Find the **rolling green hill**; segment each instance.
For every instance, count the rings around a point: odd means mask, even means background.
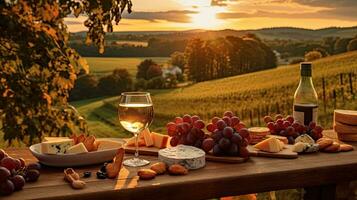
[[[90,67],[91,73],[92,74],[99,76],[103,76],[108,74],[112,72],[114,69],[119,68],[123,68],[127,69],[132,76],[135,77],[137,69],[137,65],[141,62],[146,59],[151,59],[159,64],[163,64],[167,62],[169,59],[168,57],[138,57],[122,58],[100,57],[85,57]]]
[[[183,88],[168,90],[156,90],[150,91],[153,95],[153,99],[155,110],[155,119],[152,126],[154,130],[165,132],[163,127],[168,121],[173,119],[176,115],[182,115],[186,113],[192,114],[196,114],[207,120],[215,115],[221,115],[226,110],[232,110],[238,114],[247,125],[262,125],[260,120],[263,115],[276,113],[291,114],[293,95],[299,80],[299,65],[290,65],[288,66],[281,66],[276,69],[268,70],[211,81],[199,83]],[[325,58],[313,63],[313,70],[314,82],[320,98],[320,122],[326,128],[330,128],[332,121],[332,114],[334,107],[352,109],[357,109],[356,96],[357,90],[357,51]],[[92,133],[98,134],[98,136],[111,134],[122,135],[123,131],[117,121],[117,113],[116,109],[117,105],[118,97],[110,97],[110,98],[81,102],[75,102],[75,105],[83,115],[89,119],[89,123]],[[326,111],[324,109],[322,82],[323,77],[325,81]],[[350,74],[354,93],[353,96],[349,90],[350,84],[349,78]]]

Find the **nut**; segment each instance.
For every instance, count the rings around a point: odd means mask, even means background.
[[[156,172],[150,169],[140,169],[137,173],[137,175],[141,178],[139,179],[145,180],[149,180],[155,178],[157,174]]]
[[[184,175],[188,174],[188,169],[183,166],[178,164],[173,164],[175,165],[171,165],[169,168],[169,173],[172,175]]]
[[[123,148],[119,148],[121,149],[118,149],[115,157],[114,158],[112,163],[107,164],[105,168],[106,168],[107,176],[109,178],[116,178],[119,173],[122,167],[123,157],[124,159],[124,153],[125,153]]]
[[[71,185],[74,189],[83,189],[86,185],[87,184],[83,181],[79,180],[76,180],[72,182]]]
[[[91,136],[86,137],[83,143],[88,151],[90,152],[94,150],[95,148],[94,144],[95,140],[95,137],[93,135],[89,135]]]
[[[332,153],[339,152],[340,148],[340,144],[336,142],[333,142],[331,145],[323,149],[324,152],[327,152]]]
[[[156,163],[152,165],[151,165],[150,169],[154,171],[159,175],[164,174],[166,171],[166,167],[167,167],[165,163],[161,162],[157,162],[159,163]]]
[[[324,149],[329,146],[333,144],[333,140],[325,138],[323,139],[319,139],[317,142],[318,146],[319,144],[319,148],[320,150]]]
[[[354,149],[353,146],[352,146],[348,144],[340,144],[340,149],[338,149],[342,152],[352,151]]]

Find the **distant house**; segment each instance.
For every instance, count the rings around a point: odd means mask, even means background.
[[[177,76],[182,74],[183,73],[180,67],[173,65],[171,65],[163,69],[163,75],[161,75],[165,78],[170,75],[174,75]]]

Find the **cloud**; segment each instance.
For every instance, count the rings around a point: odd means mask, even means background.
[[[141,11],[133,12],[130,14],[124,14],[123,18],[129,19],[148,20],[150,21],[163,20],[174,22],[184,23],[188,23],[191,22],[191,17],[188,15],[192,14],[196,14],[197,13],[196,11],[184,10],[168,10],[170,11],[154,12],[145,12]]]
[[[238,0],[211,0],[211,6],[228,6],[228,4],[232,2],[236,2]]]

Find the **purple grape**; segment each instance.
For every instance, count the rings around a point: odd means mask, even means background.
[[[9,180],[5,180],[4,182],[0,183],[0,194],[5,195],[9,195],[13,193],[15,189],[14,184]]]
[[[223,136],[229,139],[230,138],[232,137],[234,132],[233,128],[232,128],[228,126],[224,128],[223,131]]]
[[[292,136],[289,136],[287,137],[288,141],[289,144],[294,144],[295,142],[294,138]]]
[[[11,176],[10,181],[14,184],[15,190],[21,190],[25,184],[25,180],[23,176],[19,175],[16,175],[12,177]]]
[[[197,138],[191,133],[189,133],[188,135],[187,133],[186,140],[186,144],[189,145],[194,145],[195,142]]]
[[[239,152],[238,145],[233,143],[232,145],[231,143],[231,145],[228,152],[229,155],[234,156],[238,155]]]
[[[219,130],[223,130],[227,125],[226,125],[225,121],[221,120],[218,120],[216,125]]]
[[[33,182],[37,181],[40,175],[40,172],[38,170],[32,169],[30,170],[28,170],[26,174],[26,178],[25,176],[27,182]]]
[[[11,177],[11,173],[7,168],[3,167],[0,167],[0,183],[4,182],[10,175]]]
[[[27,169],[29,170],[33,169],[40,170],[41,168],[41,164],[39,163],[30,163],[29,165],[28,163]]]
[[[199,139],[195,141],[194,146],[198,148],[201,148],[202,146],[202,141],[203,140]]]
[[[223,115],[229,117],[230,118],[234,116],[234,113],[231,111],[225,111]]]
[[[242,137],[237,133],[234,133],[231,139],[231,142],[235,144],[240,145],[242,141]]]
[[[225,116],[225,117],[222,118],[222,120],[227,124],[225,125],[229,126],[231,125],[231,121],[230,117]]]
[[[223,154],[223,152],[220,148],[218,144],[216,144],[213,148],[213,153],[215,156],[219,156]]]
[[[216,142],[217,142],[223,137],[222,132],[217,130],[217,131],[214,132],[211,137],[212,137],[212,139]]]
[[[231,143],[229,139],[223,137],[223,139],[222,137],[219,141],[219,147],[223,150],[229,150]]]
[[[208,152],[213,149],[213,148],[215,144],[214,140],[212,138],[208,138],[204,140],[203,139],[202,148],[205,152]]]

